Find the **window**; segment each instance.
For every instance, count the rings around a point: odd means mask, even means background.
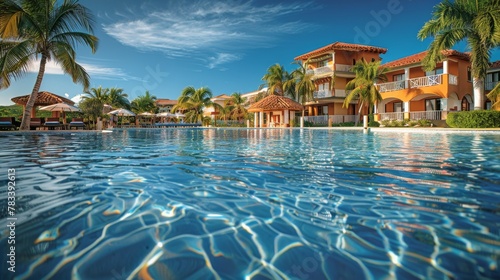
[[[437,69],[430,71],[426,71],[426,76],[431,76],[436,75],[443,74],[443,68],[437,68]]]
[[[318,69],[319,67],[323,67],[327,66],[328,61],[327,60],[323,60],[318,62],[317,61],[317,65]]]
[[[405,79],[405,75],[404,73],[402,74],[393,75],[393,81],[404,81]]]
[[[471,82],[472,81],[471,68],[469,67],[467,67],[467,81]]]
[[[464,97],[461,102],[461,111],[470,111],[470,104],[467,99],[468,98]]]
[[[401,102],[397,102],[393,103],[393,112],[403,112],[403,103]]]
[[[375,62],[375,58],[373,58],[372,57],[371,62]]]
[[[441,110],[441,100],[439,99],[429,99],[425,101],[426,111],[437,111]]]
[[[328,106],[319,106],[317,107],[318,111],[318,116],[324,115],[328,115]]]
[[[485,88],[487,90],[492,90],[496,84],[500,81],[500,72],[495,72],[493,73],[489,73],[486,75]]]

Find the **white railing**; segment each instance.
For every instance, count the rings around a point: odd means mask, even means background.
[[[315,91],[313,94],[313,98],[327,98],[332,96],[332,92],[329,90],[322,90],[318,91]]]
[[[331,66],[322,66],[324,67],[319,67],[314,69],[310,69],[306,70],[306,74],[320,75],[322,74],[329,73],[333,72],[333,70]]]
[[[337,97],[345,97],[351,92],[350,90],[340,89],[335,89],[335,91],[334,96]]]
[[[454,75],[450,74],[449,73],[449,78],[448,80],[449,84],[454,85],[458,85],[458,77]]]
[[[311,123],[322,125],[328,125],[328,121],[330,120],[332,124],[336,124],[348,122],[354,122],[355,118],[355,115],[322,115],[318,116],[306,116],[304,117],[304,121],[313,122]]]
[[[335,64],[335,69],[336,71],[347,72],[352,72],[352,67],[354,66],[350,65],[340,64]]]
[[[441,120],[441,117],[442,111],[421,111],[419,112],[410,112],[410,119],[413,120],[427,119],[428,120]]]
[[[409,80],[411,89],[412,88],[417,88],[421,87],[432,86],[441,84],[442,76],[442,74],[438,75],[434,75],[430,76],[422,77],[411,79]]]
[[[380,120],[404,120],[404,112],[390,112],[388,113],[380,113]]]
[[[382,92],[387,92],[405,89],[405,81],[394,81],[396,82],[391,82],[378,84],[379,88],[379,92],[384,93]]]
[[[499,82],[500,81],[497,81],[493,82],[485,82],[485,90],[492,90]]]

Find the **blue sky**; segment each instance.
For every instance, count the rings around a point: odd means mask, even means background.
[[[95,16],[95,33],[100,39],[98,51],[94,54],[82,46],[77,49],[77,59],[86,69],[91,76],[91,87],[122,87],[131,100],[148,90],[159,98],[177,99],[185,86],[209,87],[214,95],[250,92],[258,88],[268,67],[278,62],[290,71],[294,69],[293,60],[296,56],[337,41],[365,44],[387,48],[388,52],[381,57],[386,62],[426,50],[431,40],[419,41],[415,35],[425,22],[430,19],[433,6],[441,1],[435,0],[387,0],[339,1],[335,0],[287,1],[236,0],[230,1],[198,0],[151,0],[147,1],[125,0],[80,0]],[[55,65],[49,64],[40,89],[71,98],[82,93],[82,86],[75,83]],[[34,84],[38,66],[33,66],[34,71],[13,82],[10,88],[0,91],[0,105],[10,105],[12,97],[30,93]],[[500,50],[493,51],[493,60],[500,60]],[[458,50],[466,51],[465,44],[454,47]]]

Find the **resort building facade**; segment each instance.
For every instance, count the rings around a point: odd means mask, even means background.
[[[360,60],[364,58],[367,61],[381,61],[380,55],[386,53],[387,49],[378,47],[338,42],[334,43],[295,57],[295,61],[298,61],[306,67],[308,73],[312,74],[316,90],[313,95],[314,101],[306,103],[306,120],[318,123],[326,123],[329,121],[333,123],[353,122],[358,108],[356,100],[346,108],[343,107],[344,99],[348,93],[345,88],[346,84],[355,77],[352,67]]]
[[[405,57],[382,65],[390,69],[386,74],[387,82],[377,84],[378,89],[382,96],[383,100],[375,105],[375,120],[401,120],[406,119],[417,120],[421,119],[434,120],[445,120],[448,112],[453,111],[468,111],[474,109],[473,96],[473,87],[470,68],[469,54],[451,50],[442,51],[444,59],[436,65],[435,69],[431,71],[425,71],[423,67],[422,62],[426,55],[426,51]]]
[[[155,102],[156,105],[159,109],[159,113],[167,112],[170,113],[177,113],[171,111],[173,106],[177,104],[178,102],[177,100],[165,99],[157,99]]]

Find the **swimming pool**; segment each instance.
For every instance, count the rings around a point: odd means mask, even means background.
[[[199,129],[182,129],[118,130],[111,133],[58,133],[0,134],[1,188],[2,224],[8,224],[8,218],[15,217],[15,273],[9,272],[9,256],[2,254],[0,267],[3,280],[15,276],[19,279],[246,279],[377,279],[386,278],[459,279],[500,279],[500,133],[424,133],[406,131],[363,133],[359,130],[295,129]],[[15,212],[10,216],[6,209],[7,202],[8,169],[15,169]],[[2,227],[0,245],[8,249],[9,228]]]

